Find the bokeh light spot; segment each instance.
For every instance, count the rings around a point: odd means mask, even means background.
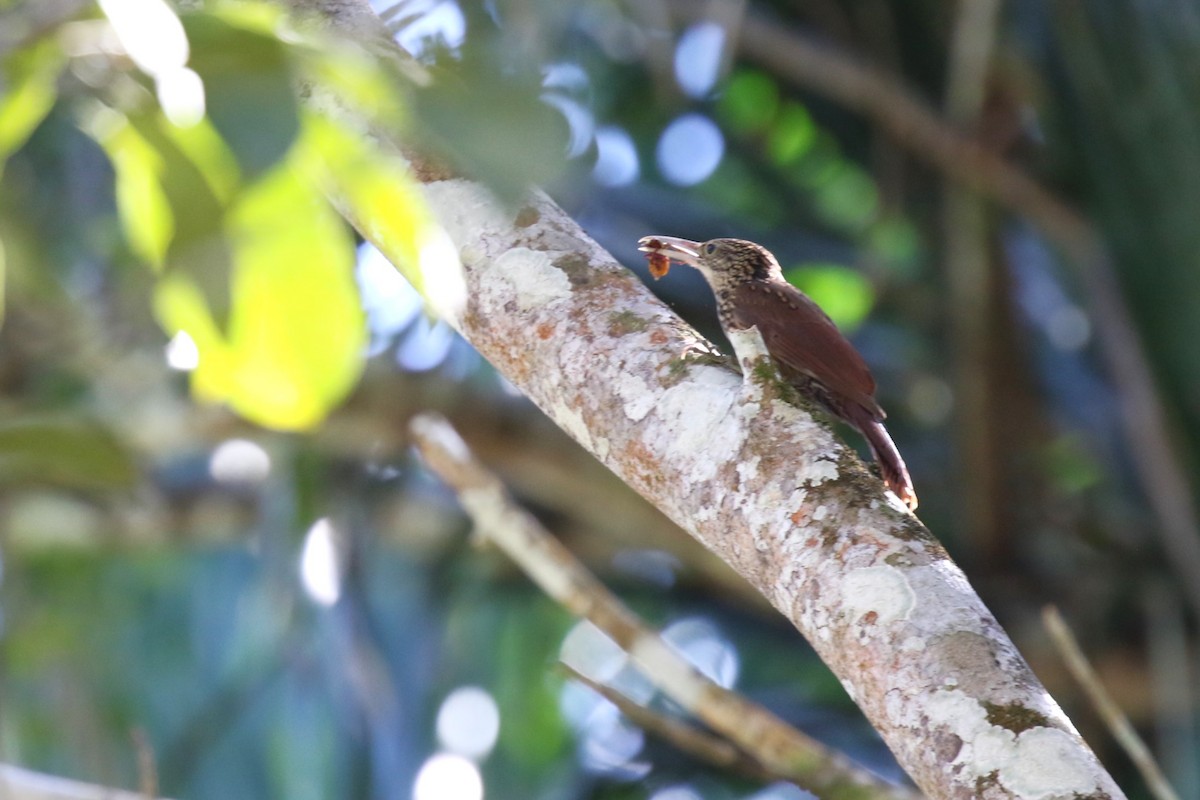
[[[615,126],[602,126],[596,131],[595,140],[598,154],[596,163],[593,169],[593,177],[596,182],[604,186],[614,187],[627,185],[636,181],[640,174],[639,160],[635,144],[631,136],[622,128]]]
[[[307,594],[317,603],[324,606],[333,606],[340,596],[341,585],[340,560],[337,549],[335,528],[327,518],[321,518],[312,525],[306,535],[300,561],[300,573],[302,584]]]
[[[656,152],[657,163],[664,177],[672,183],[682,186],[694,185],[708,178],[718,166],[724,154],[724,137],[711,119],[699,114],[692,113],[681,116],[668,125],[659,139]]]
[[[689,786],[685,785],[676,785],[660,789],[650,796],[650,800],[703,800],[702,796],[696,790]]]
[[[482,777],[476,765],[468,759],[458,755],[443,753],[438,753],[426,760],[419,770],[414,783],[413,800],[482,800],[484,793]]]
[[[198,367],[200,355],[198,347],[192,337],[186,331],[178,331],[169,341],[164,349],[165,360],[170,368],[181,371],[192,371]]]
[[[456,50],[463,44],[466,32],[465,18],[458,4],[449,0],[419,0],[404,4],[404,12],[409,20],[398,29],[395,37],[400,46],[417,58],[432,57],[438,47]],[[373,3],[380,12],[396,5],[395,0],[377,0]]]
[[[259,483],[266,479],[270,473],[271,461],[266,451],[256,443],[243,439],[231,439],[221,443],[213,452],[209,461],[209,472],[214,480],[222,484],[242,485]]]
[[[703,21],[689,27],[680,38],[675,50],[674,65],[676,80],[685,93],[692,97],[702,98],[712,90],[720,73],[723,47],[726,34],[723,27],[711,21]]]
[[[701,617],[690,617],[676,621],[662,631],[662,638],[676,647],[685,658],[701,672],[722,687],[731,688],[736,682],[740,666],[737,652],[729,641],[723,637],[713,623]]]
[[[449,694],[442,703],[437,714],[436,725],[438,740],[446,750],[465,757],[478,760],[490,753],[497,740],[500,724],[499,709],[491,694],[478,686],[459,687]]]
[[[949,384],[940,378],[933,376],[922,376],[913,381],[907,397],[907,403],[910,415],[923,424],[929,427],[935,427],[944,423],[948,418],[954,406],[954,393]]]
[[[156,77],[156,91],[159,102],[167,118],[174,124],[180,127],[188,127],[196,124],[204,117],[206,108],[205,91],[202,79],[196,72],[186,67],[161,72]]]

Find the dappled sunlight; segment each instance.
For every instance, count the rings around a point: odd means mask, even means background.
[[[454,0],[419,0],[403,6],[404,17],[396,32],[396,42],[419,60],[430,56],[439,46],[455,50],[462,46],[466,33],[466,25],[461,8]],[[395,0],[372,0],[372,5],[381,12],[396,6]]]
[[[476,686],[465,686],[454,690],[443,701],[437,712],[436,727],[438,741],[446,751],[478,761],[486,757],[495,746],[500,728],[500,715],[495,699],[485,690]]]
[[[597,158],[592,173],[595,181],[603,186],[616,187],[628,185],[637,180],[640,174],[639,158],[635,144],[629,133],[618,126],[609,125],[600,127],[596,132],[595,139]]]
[[[657,144],[656,157],[659,170],[668,181],[680,186],[689,186],[700,183],[710,177],[720,163],[724,153],[725,144],[723,135],[711,119],[699,113],[689,113],[676,118],[662,133]]]
[[[306,533],[301,553],[299,570],[302,585],[306,593],[313,601],[322,606],[332,606],[339,600],[342,586],[341,559],[336,539],[338,534],[330,520],[322,517],[314,523]]]
[[[484,786],[479,769],[472,761],[459,755],[439,753],[426,760],[417,773],[412,794],[413,800],[481,800],[484,796]]]
[[[393,337],[410,324],[421,311],[422,301],[420,295],[375,246],[364,242],[359,248],[356,269],[357,280],[372,339],[370,349],[372,355],[382,351],[391,341]]]
[[[445,320],[459,320],[466,309],[467,297],[467,286],[457,248],[447,233],[439,226],[433,225],[423,232],[418,252],[418,268],[424,287],[425,297],[438,316]]]
[[[262,447],[251,441],[243,439],[232,439],[223,442],[213,451],[209,461],[209,471],[213,479],[219,483],[237,485],[247,485],[261,483],[269,476],[271,467],[270,457]]]
[[[674,58],[675,79],[685,93],[694,98],[703,98],[713,90],[720,74],[726,33],[723,26],[715,22],[706,21],[694,24],[682,34],[676,46]]]
[[[661,633],[662,638],[671,644],[703,674],[724,688],[731,688],[736,684],[739,670],[739,658],[736,650],[730,641],[722,635],[712,622],[702,617],[689,617],[671,623]]]
[[[124,49],[140,69],[155,80],[157,94],[165,114],[175,125],[188,126],[198,123],[205,115],[205,96],[203,83],[197,73],[187,67],[189,46],[181,21],[163,0],[100,0],[100,6],[112,24]]]
[[[688,785],[673,785],[658,790],[649,796],[649,800],[703,800],[703,796],[694,788]]]
[[[199,350],[194,340],[186,331],[180,330],[173,335],[164,348],[164,355],[169,368],[180,371],[192,371],[198,367],[200,358]]]

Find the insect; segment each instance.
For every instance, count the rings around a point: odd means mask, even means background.
[[[657,250],[663,247],[662,243],[655,239],[652,239],[646,243],[648,248],[654,248],[647,252],[648,265],[650,274],[657,280],[667,275],[670,267],[670,260],[668,256]]]

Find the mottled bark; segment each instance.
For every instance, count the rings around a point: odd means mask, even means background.
[[[514,384],[596,457],[744,576],[796,625],[832,669],[921,788],[932,798],[1113,798],[1124,797],[954,564],[924,526],[901,507],[823,423],[783,400],[768,371],[755,371],[747,382],[727,369],[688,362],[680,357],[699,337],[544,195],[536,194],[520,208],[504,209],[476,182],[434,174],[422,175],[426,201],[458,252],[421,265],[432,305]],[[353,223],[388,254],[387,234],[368,208]],[[342,20],[349,0],[339,0]]]

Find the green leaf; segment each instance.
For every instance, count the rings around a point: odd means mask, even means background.
[[[52,37],[47,37],[35,45],[18,52],[6,59],[0,72],[0,174],[2,174],[4,161],[24,143],[49,112],[57,97],[56,82],[65,62],[61,49]]]
[[[1045,468],[1055,487],[1064,494],[1077,495],[1097,485],[1104,478],[1101,465],[1078,436],[1064,435],[1057,438],[1044,449],[1042,456]]]
[[[514,202],[532,186],[547,184],[565,169],[569,128],[563,116],[543,101],[540,81],[537,76],[513,70],[507,72],[491,59],[478,55],[472,60],[447,64],[436,85],[415,94],[414,117],[420,121],[426,143],[451,159],[459,168],[488,185],[503,201]]]
[[[745,134],[757,133],[767,128],[775,117],[779,109],[779,93],[775,82],[765,74],[750,70],[739,70],[730,79],[723,91],[717,105],[718,112],[728,127],[735,132]]]
[[[846,267],[834,264],[812,263],[789,269],[785,274],[786,279],[813,299],[843,331],[848,333],[860,326],[870,311],[874,301],[874,292],[869,282],[859,273]]]
[[[201,399],[226,402],[245,418],[271,428],[294,430],[314,427],[352,389],[362,369],[367,334],[353,274],[353,242],[341,221],[294,165],[294,157],[245,190],[229,212],[227,234],[232,260],[231,306],[228,334],[222,332],[192,274],[176,271],[163,276],[156,289],[155,308],[168,332],[186,331],[197,345],[201,361],[192,376],[192,391]]]
[[[51,484],[74,489],[110,489],[130,486],[134,482],[137,472],[132,456],[109,429],[94,421],[73,416],[32,414],[0,422],[0,485],[31,482]]]
[[[299,113],[288,49],[271,28],[269,17],[203,13],[182,16],[191,47],[189,66],[201,76],[205,86],[207,115],[233,152],[246,178],[255,178],[281,160],[291,147],[300,131]]]
[[[844,160],[836,170],[815,190],[815,205],[823,218],[843,230],[862,232],[875,220],[879,209],[878,190],[873,179],[867,172],[851,162]]]
[[[817,127],[806,109],[797,103],[788,103],[783,108],[769,133],[767,141],[767,153],[778,166],[787,166],[795,163],[809,152],[817,141]]]
[[[122,225],[133,250],[157,269],[186,274],[200,288],[220,327],[226,324],[230,302],[229,276],[232,257],[223,230],[226,210],[239,182],[237,168],[217,132],[205,122],[184,128],[176,127],[157,111],[127,117],[105,109],[86,125],[111,157],[116,171],[116,194]]]

